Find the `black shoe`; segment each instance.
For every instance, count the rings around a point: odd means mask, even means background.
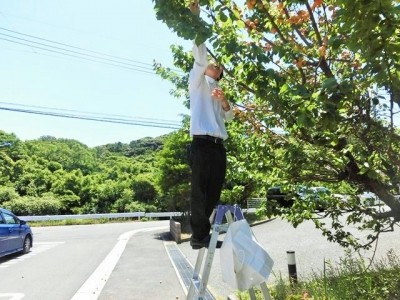
[[[209,235],[204,238],[205,239],[199,240],[195,238],[191,237],[190,244],[192,247],[192,249],[196,250],[200,249],[204,247],[208,248],[211,238],[211,236]],[[216,248],[221,248],[223,242],[221,241],[217,241]]]

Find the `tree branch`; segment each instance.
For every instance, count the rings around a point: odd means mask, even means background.
[[[305,37],[300,31],[297,25],[293,24],[291,24],[291,26],[296,32],[300,38],[306,45],[307,47],[312,48],[312,43],[308,41]],[[286,16],[289,20],[290,17],[289,13],[286,7],[285,6],[284,11]]]

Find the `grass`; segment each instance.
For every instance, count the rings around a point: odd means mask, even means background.
[[[278,278],[277,283],[269,288],[272,299],[277,300],[373,300],[396,300],[400,299],[400,259],[393,251],[389,251],[386,257],[368,266],[362,257],[355,258],[348,253],[338,264],[325,263],[324,271],[320,274],[313,273],[308,280],[293,284],[282,278]],[[247,292],[242,292],[237,295],[239,300],[246,300],[250,298]],[[257,299],[263,299],[261,291],[257,291]]]

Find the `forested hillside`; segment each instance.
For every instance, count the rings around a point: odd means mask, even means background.
[[[22,141],[15,135],[0,131],[0,206],[8,208],[21,215],[62,214],[119,212],[140,211],[156,211],[173,209],[163,200],[163,195],[160,191],[156,169],[157,157],[162,149],[167,136],[155,138],[145,138],[133,141],[128,144],[118,143],[91,148],[75,140],[62,139],[46,136],[36,140]]]

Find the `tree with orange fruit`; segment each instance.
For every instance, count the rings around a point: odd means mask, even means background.
[[[224,65],[226,90],[230,99],[241,99],[235,109],[238,122],[230,126],[230,141],[231,151],[229,173],[233,190],[241,190],[246,196],[261,197],[269,186],[279,184],[288,192],[295,191],[298,186],[324,185],[332,191],[323,215],[331,217],[333,226],[326,227],[313,213],[316,203],[298,198],[290,209],[284,208],[267,209],[266,213],[282,214],[295,225],[310,217],[329,239],[339,242],[342,246],[366,247],[376,240],[380,232],[392,230],[400,220],[400,201],[396,195],[400,193],[400,134],[397,121],[400,101],[400,6],[391,0],[374,1],[364,6],[364,1],[326,0],[248,0],[244,1],[218,0],[199,0],[204,13],[202,19],[193,19],[187,9],[189,1],[173,0],[153,0],[157,18],[184,39],[195,39],[200,43],[208,39],[212,54]],[[343,228],[344,223],[354,223],[373,232],[363,243]],[[384,212],[365,204],[358,195],[366,191],[375,193],[387,208]],[[165,78],[172,80],[177,86],[176,94],[185,89],[186,78],[169,71],[158,65],[157,70]],[[181,46],[173,48],[176,65],[187,73],[190,58]],[[351,210],[350,216],[340,218],[344,210]],[[335,194],[346,194],[346,201],[333,195]]]

